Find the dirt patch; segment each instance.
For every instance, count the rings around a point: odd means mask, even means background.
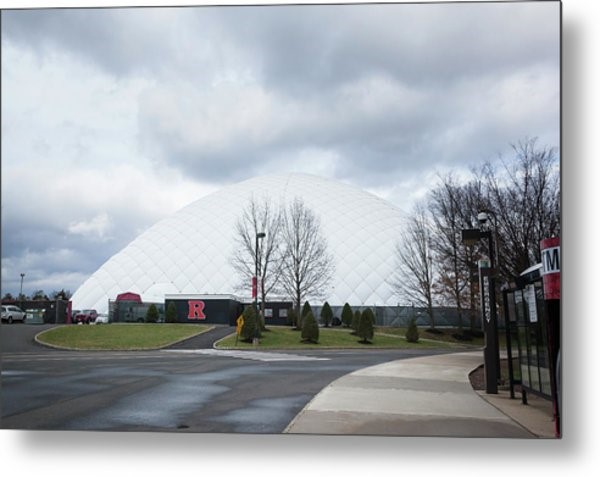
[[[469,379],[472,386],[474,390],[485,390],[485,374],[483,364],[469,374]]]
[[[486,388],[485,368],[483,364],[469,374],[469,379],[472,386],[474,390],[485,390]],[[501,376],[499,384],[499,388],[508,388],[510,384],[508,377],[508,360],[502,358],[500,361],[501,372]],[[515,391],[520,392],[520,385],[516,384],[515,383],[514,388]]]

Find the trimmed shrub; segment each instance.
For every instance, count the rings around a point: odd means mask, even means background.
[[[462,333],[466,336],[472,338],[482,338],[485,336],[483,331],[479,330],[471,329],[467,329]]]
[[[303,306],[300,316],[298,318],[296,326],[297,329],[301,330],[303,327],[304,318],[309,312],[312,313],[312,309],[310,303],[306,301]]]
[[[467,330],[462,331],[456,332],[451,334],[452,337],[458,341],[472,341],[473,339],[472,335],[467,332]]]
[[[353,319],[352,320],[351,327],[353,331],[351,334],[356,335],[360,322],[361,316],[362,316],[360,310],[356,310],[354,313]]]
[[[157,308],[155,304],[151,304],[147,310],[145,319],[147,323],[155,323],[158,321],[159,317],[159,313]]]
[[[416,324],[416,320],[415,319],[411,319],[410,323],[407,329],[405,337],[407,341],[411,343],[415,343],[419,341],[419,332]]]
[[[177,323],[178,319],[177,318],[177,311],[176,307],[175,302],[170,302],[166,312],[166,322],[169,323]]]
[[[328,302],[325,302],[322,308],[320,313],[321,319],[325,327],[329,327],[332,322],[333,318],[333,312]]]
[[[374,324],[375,318],[371,308],[367,308],[362,312],[361,316],[357,331],[357,335],[361,338],[360,342],[365,344],[373,342],[374,330]]]
[[[348,303],[345,303],[342,310],[342,314],[341,316],[342,322],[345,327],[351,327],[353,321],[354,315],[350,306]]]
[[[247,342],[252,342],[254,337],[260,337],[260,325],[258,328],[258,334],[257,331],[257,313],[256,313],[253,305],[249,305],[244,309],[243,314],[244,323],[240,332],[240,337],[242,341]]]
[[[319,337],[319,329],[318,324],[312,312],[313,311],[309,311],[303,318],[301,338],[302,343],[313,343],[317,344]]]

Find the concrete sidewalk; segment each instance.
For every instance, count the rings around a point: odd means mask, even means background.
[[[541,400],[523,406],[520,399],[510,399],[507,392],[502,391],[497,395],[490,395],[473,390],[467,375],[483,362],[482,351],[476,351],[432,356],[395,361],[359,370],[340,378],[321,391],[286,428],[286,433],[345,435],[445,436],[450,437],[504,437],[519,438],[554,437],[551,403]]]

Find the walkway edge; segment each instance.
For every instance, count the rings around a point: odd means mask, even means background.
[[[470,372],[480,366],[483,360],[481,352],[470,351],[397,360],[360,369],[336,379],[317,394],[294,418],[285,428],[284,433],[345,435],[435,436],[458,437],[502,437],[523,438],[552,437],[551,426],[545,409],[534,410],[513,399],[509,404],[499,401],[503,396],[490,398],[472,388],[469,378]]]

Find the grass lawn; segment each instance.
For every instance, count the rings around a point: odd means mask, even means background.
[[[208,330],[212,327],[206,325],[186,324],[125,324],[65,326],[57,327],[41,333],[37,337],[38,341],[45,344],[60,347],[81,350],[135,350],[156,349],[199,334]]]
[[[301,342],[301,332],[287,327],[270,326],[268,331],[263,333],[258,349],[316,349],[339,348],[369,349],[378,348],[416,349],[437,348],[450,348],[463,347],[459,344],[425,339],[420,339],[418,343],[410,343],[405,340],[403,335],[388,333],[388,328],[376,328],[373,344],[361,344],[358,337],[350,334],[350,330],[346,328],[320,328],[319,335],[319,344],[306,344]],[[216,347],[220,349],[254,349],[253,343],[245,343],[238,340],[237,344],[235,335],[224,338],[217,343]]]
[[[453,343],[458,343],[473,346],[484,346],[484,338],[475,337],[470,341],[464,341],[456,339],[453,334],[457,333],[457,328],[437,328],[438,333],[432,333],[423,328],[419,328],[419,337],[423,339],[448,342]],[[387,327],[385,328],[381,328],[380,331],[388,334],[392,334],[400,336],[405,336],[407,328],[403,327]]]
[[[474,337],[468,341],[460,340],[456,339],[453,335],[458,333],[458,328],[436,328],[437,333],[431,333],[422,328],[419,328],[419,337],[425,339],[438,340],[447,342],[463,344],[470,346],[481,347],[485,345],[484,337]],[[380,328],[381,332],[403,336],[406,334],[406,328],[396,327]],[[504,330],[498,330],[498,334],[499,348],[504,349],[506,345],[506,338]]]

